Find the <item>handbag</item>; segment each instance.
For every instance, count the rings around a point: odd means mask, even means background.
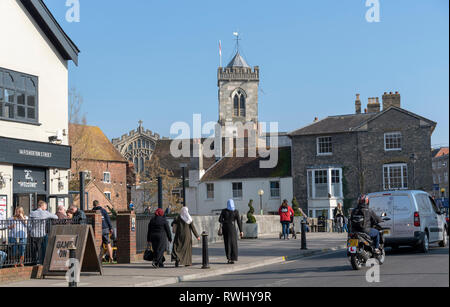
[[[153,261],[153,257],[154,257],[153,251],[151,246],[148,246],[144,253],[143,259],[146,261]]]
[[[223,234],[222,224],[220,224],[218,232],[218,236],[222,236]]]

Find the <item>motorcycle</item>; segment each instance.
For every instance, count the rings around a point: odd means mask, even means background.
[[[375,250],[374,242],[368,234],[361,232],[355,232],[349,233],[348,237],[347,246],[348,246],[347,255],[354,270],[360,270],[366,264],[369,259],[376,259],[380,265],[384,264],[385,260],[384,235],[390,235],[390,228],[385,228],[375,224],[374,228],[380,231],[380,244],[379,248],[380,252],[378,254]],[[387,216],[386,212],[381,215],[383,221],[388,221],[391,219],[386,217]],[[364,217],[356,216],[354,222],[362,222],[358,220]]]

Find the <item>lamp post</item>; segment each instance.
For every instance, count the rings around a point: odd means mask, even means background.
[[[413,165],[413,189],[416,189],[416,185],[415,170],[415,164],[417,160],[417,157],[415,153],[413,153],[410,155],[410,159]]]
[[[263,215],[262,202],[262,197],[264,194],[264,190],[260,189],[258,192],[258,194],[260,197],[260,215]]]
[[[180,166],[182,170],[182,181],[183,197],[183,207],[186,207],[186,203],[185,188],[185,169],[187,166],[187,164],[185,163],[180,163]]]

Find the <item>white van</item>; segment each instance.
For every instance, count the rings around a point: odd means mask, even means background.
[[[441,212],[429,194],[423,191],[401,190],[396,191],[387,191],[368,194],[370,201],[369,208],[373,210],[379,215],[386,212],[389,221],[383,222],[382,226],[390,228],[389,234],[385,235],[385,245],[393,248],[397,248],[404,245],[416,247],[423,252],[428,252],[430,243],[438,242],[441,247],[447,246],[448,238],[448,230],[444,212]]]

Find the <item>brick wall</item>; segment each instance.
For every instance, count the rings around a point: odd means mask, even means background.
[[[86,215],[88,219],[89,220],[93,220],[93,228],[95,241],[96,243],[97,253],[99,256],[102,249],[102,218],[101,211],[85,211]]]
[[[76,176],[78,176],[77,171],[82,171],[87,170],[91,172],[91,178],[102,193],[107,192],[111,192],[111,203],[116,211],[120,211],[127,210],[127,163],[123,162],[92,161],[91,161],[80,161],[76,162],[73,162],[71,172]],[[103,181],[103,176],[104,172],[110,172],[111,183],[107,183]],[[90,202],[89,207],[90,209],[94,199],[90,196],[89,199]]]
[[[119,212],[117,218],[117,263],[130,263],[135,260],[136,250],[136,218],[135,214],[127,211],[128,212]],[[134,218],[134,230],[131,228],[133,227],[132,222]]]
[[[42,276],[42,271],[43,267],[39,265],[40,266],[35,266],[15,268],[6,268],[0,269],[0,284],[5,284],[17,282],[32,279],[40,279]]]

